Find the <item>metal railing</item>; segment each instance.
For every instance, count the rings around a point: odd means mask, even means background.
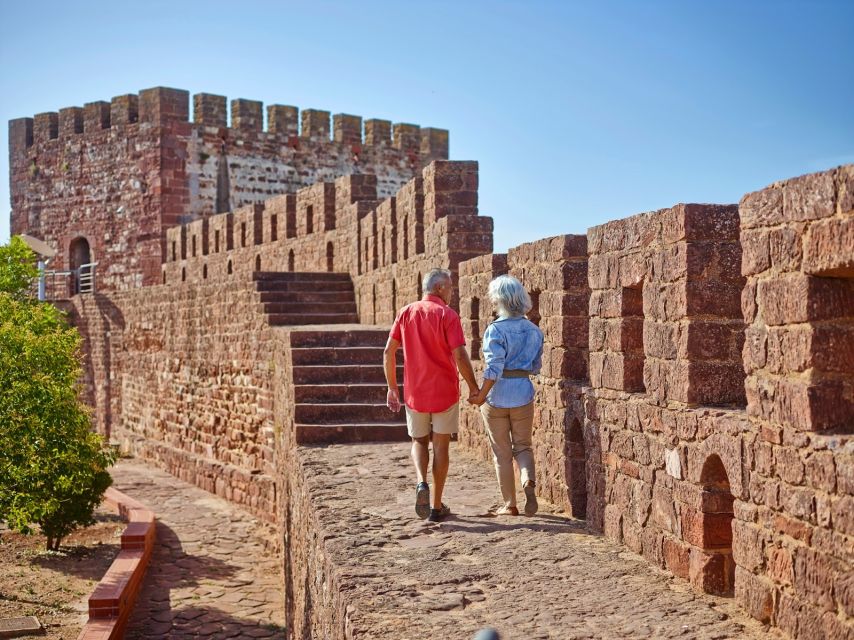
[[[95,277],[97,262],[82,264],[77,271],[77,292],[82,294],[87,293],[94,293],[96,281]]]
[[[42,300],[51,300],[64,299],[77,294],[87,294],[96,292],[96,272],[97,262],[82,264],[78,269],[68,270],[43,270],[40,277],[34,284],[33,295],[37,295]]]

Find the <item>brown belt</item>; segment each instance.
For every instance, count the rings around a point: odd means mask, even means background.
[[[504,369],[502,373],[502,378],[527,378],[531,376],[531,372],[527,370],[515,369]]]

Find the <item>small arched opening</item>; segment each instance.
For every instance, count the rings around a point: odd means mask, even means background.
[[[529,292],[532,305],[531,309],[527,315],[528,319],[533,323],[538,326],[541,319],[540,306],[540,290],[533,290]]]
[[[422,278],[422,274],[419,272],[417,276],[417,299],[420,300],[423,296]]]
[[[80,293],[80,277],[86,275],[81,270],[82,266],[86,271],[92,268],[84,265],[89,265],[92,261],[90,246],[86,238],[80,236],[73,239],[69,246],[69,269],[75,272],[75,277],[71,278],[72,295]]]
[[[295,267],[295,255],[293,250],[290,250],[288,256],[288,270],[290,271],[294,271]]]
[[[260,255],[256,255],[255,260],[255,271],[260,271],[261,269],[261,257]]]
[[[182,282],[185,282],[186,280],[186,268],[184,267],[182,267],[181,278]]]
[[[392,314],[392,318],[395,318],[397,313],[397,294],[396,279],[393,278],[392,281],[391,309]]]
[[[478,297],[472,297],[470,305],[470,325],[472,333],[471,348],[471,352],[470,356],[472,360],[480,360],[481,337],[480,330],[480,301]]]
[[[203,279],[207,279],[208,275],[208,269],[207,264],[204,264],[203,267]]]
[[[375,325],[377,322],[377,300],[376,283],[372,287],[372,321]]]
[[[230,258],[227,263],[227,274],[231,275],[233,272],[232,260],[231,262]]]
[[[700,564],[692,562],[691,573],[691,581],[705,592],[719,595],[733,595],[735,567],[732,552],[732,522],[734,514],[733,505],[734,499],[724,464],[718,454],[712,454],[705,461],[700,475],[701,491],[701,540],[691,541],[702,548],[701,556],[703,560]]]
[[[402,240],[402,254],[403,260],[408,259],[408,220],[408,216],[404,216],[403,221],[401,228]]]
[[[162,283],[165,284],[166,284],[166,273],[164,270],[162,273]]]
[[[333,272],[334,268],[334,247],[331,241],[327,243],[326,250],[326,264],[328,272]]]

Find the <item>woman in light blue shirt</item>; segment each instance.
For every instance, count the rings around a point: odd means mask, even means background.
[[[518,279],[506,275],[495,278],[489,285],[489,296],[498,315],[497,319],[487,327],[483,340],[483,351],[485,366],[483,386],[470,402],[480,405],[491,447],[498,481],[503,500],[499,515],[518,515],[513,464],[514,458],[519,467],[521,480],[526,498],[524,509],[526,515],[534,515],[538,508],[536,496],[534,459],[531,447],[535,389],[529,377],[540,372],[543,347],[543,335],[539,328],[524,316],[532,307],[530,296]]]

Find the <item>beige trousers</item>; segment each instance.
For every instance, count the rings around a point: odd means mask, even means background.
[[[520,471],[520,478],[523,485],[528,481],[536,479],[533,454],[531,448],[534,407],[532,403],[514,408],[497,408],[485,403],[480,407],[491,446],[497,477],[505,508],[516,507],[516,494],[513,461],[515,459]]]

